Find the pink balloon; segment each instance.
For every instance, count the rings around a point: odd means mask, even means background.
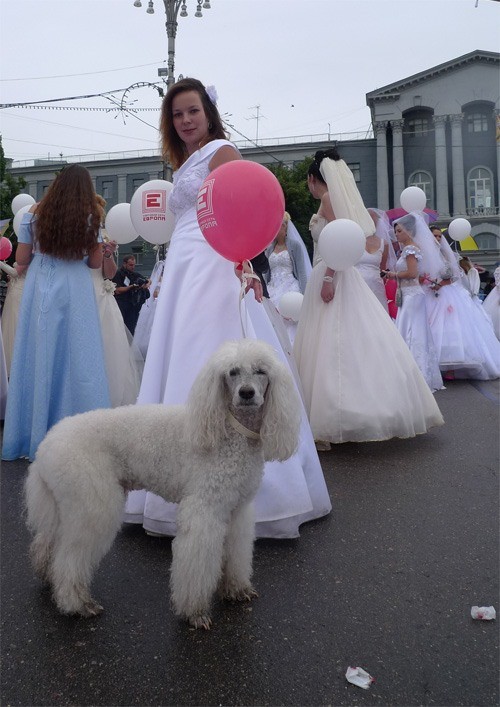
[[[0,237],[0,260],[5,260],[11,255],[12,251],[12,244],[10,240],[6,237]]]
[[[268,169],[259,164],[242,160],[236,160],[221,165],[208,175],[199,190],[197,202],[197,217],[200,228],[207,242],[221,255],[230,261],[238,263],[253,258],[264,250],[272,241],[278,232],[283,220],[285,205],[284,195],[278,180]]]

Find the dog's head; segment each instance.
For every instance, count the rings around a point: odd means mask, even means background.
[[[227,341],[214,353],[200,373],[193,385],[188,402],[190,412],[191,434],[196,435],[195,442],[205,449],[218,447],[227,433],[226,426],[227,413],[230,409],[240,421],[259,418],[261,438],[265,460],[277,459],[282,460],[292,456],[297,446],[300,421],[300,404],[292,377],[285,365],[280,362],[271,346],[258,340]]]
[[[223,375],[230,406],[236,411],[250,409],[257,410],[263,408],[270,379],[270,368],[262,358],[251,355],[246,351],[246,355],[234,360],[234,365],[225,368]]]

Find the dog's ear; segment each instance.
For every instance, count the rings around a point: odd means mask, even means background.
[[[216,358],[212,357],[200,372],[191,389],[187,402],[188,412],[188,420],[187,424],[189,437],[194,446],[206,451],[218,448],[226,435],[227,393],[224,378],[225,368],[218,362]]]
[[[266,461],[276,460],[283,461],[294,454],[298,446],[300,423],[300,403],[298,394],[292,377],[286,366],[277,360],[273,360],[272,366],[269,367],[269,385],[267,390],[263,421],[260,432],[263,445],[264,457]]]

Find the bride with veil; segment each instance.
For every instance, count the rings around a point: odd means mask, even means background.
[[[334,273],[316,252],[314,267],[306,289],[294,345],[294,350],[311,426],[319,450],[329,449],[331,443],[377,441],[398,437],[406,438],[427,432],[431,427],[443,424],[443,419],[433,396],[408,348],[388,315],[354,266]],[[312,220],[311,233],[316,243],[325,224],[337,218],[347,218],[359,224],[367,237],[375,232],[375,225],[363,203],[351,172],[335,150],[318,152],[309,170],[308,183],[312,195],[321,201],[319,211]]]

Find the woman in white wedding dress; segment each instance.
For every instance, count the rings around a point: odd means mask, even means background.
[[[142,306],[139,315],[134,334],[134,343],[138,348],[142,356],[146,358],[153,323],[156,310],[156,306],[161,284],[165,260],[158,260],[155,265],[151,274],[149,288],[150,296]]]
[[[240,158],[238,150],[227,141],[211,88],[210,95],[202,84],[194,79],[183,79],[170,87],[163,102],[161,124],[164,152],[176,170],[169,205],[176,215],[176,224],[170,244],[151,334],[138,403],[184,404],[197,373],[222,342],[242,337],[239,309],[240,284],[235,274],[234,265],[214,251],[203,236],[196,218],[196,201],[200,186],[209,173],[223,163]],[[308,421],[304,410],[298,453],[285,462],[267,462],[262,483],[255,500],[256,537],[290,538],[299,536],[299,527],[303,522],[326,515],[332,508]],[[132,491],[127,498],[125,521],[139,523],[150,533],[174,536],[176,506],[147,491]],[[285,356],[262,304],[262,287],[259,280],[251,280],[254,293],[245,298],[242,305],[247,314],[247,335],[270,342],[286,362]]]
[[[91,274],[95,293],[101,327],[106,371],[108,382],[110,401],[112,407],[135,404],[139,391],[144,362],[144,358],[134,344],[130,333],[124,324],[123,317],[114,296],[116,284],[112,281],[117,269],[115,255],[117,242],[108,240],[102,244],[103,252],[102,267],[91,270]],[[101,218],[101,225],[105,220],[105,208],[106,202],[101,195],[97,195],[98,206]],[[102,241],[102,232],[99,237]]]
[[[281,298],[289,292],[298,292],[304,294],[308,278],[312,269],[308,254],[302,239],[293,225],[289,213],[285,212],[281,228],[272,244],[266,249],[269,265],[269,270],[266,276],[266,283],[270,299],[278,311]],[[291,344],[296,334],[297,323],[287,318],[283,318]]]
[[[314,267],[306,289],[294,346],[294,351],[313,433],[319,449],[328,449],[331,443],[377,441],[397,437],[407,438],[426,432],[430,427],[443,424],[443,419],[434,398],[408,348],[393,323],[355,267],[338,272],[328,268],[316,251]],[[325,225],[336,218],[346,218],[356,221],[368,236],[375,230],[373,221],[365,208],[351,172],[335,150],[317,152],[309,170],[308,183],[312,195],[322,201],[319,210],[311,223],[311,234],[316,243]]]
[[[366,237],[366,242],[365,249],[361,258],[356,265],[356,268],[379,301],[388,314],[388,303],[384,283],[381,277],[381,270],[385,270],[387,267],[388,247],[384,240],[374,234]]]
[[[9,275],[9,279],[6,297],[2,311],[1,318],[1,328],[3,340],[7,376],[9,376],[12,359],[19,310],[26,276],[26,271],[19,275],[14,267],[10,266],[4,262],[0,262],[0,268]]]
[[[421,215],[417,215],[416,230],[414,241],[422,251],[421,272],[426,275],[423,286],[426,296],[427,315],[441,370],[444,374],[445,380],[454,378],[480,380],[490,380],[500,377],[500,344],[495,335],[492,323],[474,304],[469,294],[460,282],[462,275],[455,255],[444,236],[437,241],[430,231]]]
[[[495,285],[484,300],[482,305],[486,312],[492,320],[496,337],[500,340],[500,267],[497,267],[494,272]]]
[[[427,319],[426,302],[425,294],[419,282],[419,263],[422,259],[422,253],[412,239],[415,229],[416,216],[410,214],[397,221],[395,225],[395,232],[402,249],[402,251],[393,271],[387,271],[385,276],[391,279],[397,279],[401,295],[396,318],[396,325],[412,354],[429,387],[433,391],[444,389],[436,351]]]

